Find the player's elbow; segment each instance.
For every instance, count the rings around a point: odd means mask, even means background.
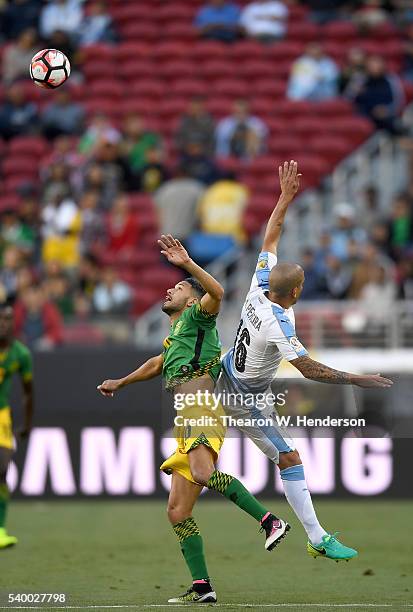
[[[217,283],[217,287],[215,292],[214,290],[214,299],[220,302],[223,300],[224,294],[225,292],[223,287],[221,284]]]

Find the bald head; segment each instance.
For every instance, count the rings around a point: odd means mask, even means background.
[[[278,264],[272,268],[269,278],[269,287],[271,298],[277,301],[283,300],[281,301],[289,302],[288,306],[296,303],[302,291],[304,280],[304,270],[297,264],[286,262]]]

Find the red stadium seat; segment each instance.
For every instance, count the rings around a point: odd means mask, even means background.
[[[335,116],[341,117],[346,116],[351,116],[353,113],[353,108],[350,102],[342,98],[337,98],[318,102],[314,104],[314,115],[325,118]]]
[[[130,41],[126,42],[121,42],[114,48],[115,58],[117,62],[141,61],[148,58],[151,54],[152,50],[152,45],[146,42],[140,41]]]
[[[187,59],[190,52],[189,48],[187,43],[183,43],[179,38],[173,41],[164,42],[160,42],[153,50],[153,56],[156,61],[175,60],[183,59]]]
[[[277,116],[285,119],[290,118],[298,118],[313,117],[314,113],[314,103],[305,101],[281,100],[277,102],[276,111]]]
[[[232,78],[234,75],[234,64],[231,62],[227,62],[215,60],[211,60],[206,62],[200,66],[197,67],[197,72],[201,73],[205,77],[208,79],[214,79],[226,77]]]
[[[156,100],[160,99],[166,95],[167,90],[166,86],[163,81],[159,80],[150,80],[146,78],[137,77],[133,82],[132,81],[128,87],[131,96],[138,96],[147,98],[151,98]]]
[[[8,153],[9,156],[16,155],[29,155],[40,159],[48,153],[49,147],[47,141],[40,137],[32,136],[20,136],[12,139],[9,144]]]
[[[164,27],[162,33],[163,37],[172,41],[177,40],[184,41],[191,44],[198,36],[198,34],[194,27],[190,24],[176,22],[166,24]]]
[[[233,100],[230,98],[219,98],[211,97],[207,102],[207,108],[209,112],[213,115],[218,118],[224,117],[228,115],[232,112],[233,104]]]
[[[207,94],[208,90],[208,84],[204,81],[192,79],[182,79],[171,83],[171,90],[175,95],[180,96],[186,96],[190,97],[195,96],[203,96]],[[215,90],[215,83],[214,88]]]
[[[338,138],[329,136],[324,136],[313,139],[306,143],[306,150],[319,156],[326,160],[330,167],[334,166],[351,152],[353,147],[352,141],[342,137]]]
[[[358,34],[356,26],[352,22],[346,21],[335,21],[329,23],[324,26],[322,30],[325,40],[329,40],[340,41],[347,44],[357,38],[357,34]]]
[[[139,96],[132,96],[128,99],[125,99],[120,102],[119,108],[119,112],[121,116],[125,116],[129,114],[135,114],[145,116],[152,115],[158,111],[158,106],[154,104],[153,98],[143,98]]]
[[[99,61],[103,60],[108,61],[112,61],[114,57],[115,47],[111,45],[101,44],[94,44],[82,47],[82,53],[85,57],[85,61]]]
[[[164,78],[171,80],[172,79],[179,79],[199,76],[199,67],[193,62],[189,60],[172,60],[162,64],[158,67],[158,71],[160,75]]]
[[[303,42],[293,41],[282,41],[276,44],[265,47],[265,56],[271,59],[275,62],[280,61],[278,60],[292,61],[296,59],[303,53],[305,45]]]
[[[17,211],[19,209],[20,205],[21,202],[19,197],[18,196],[13,194],[9,194],[4,196],[4,195],[0,197],[0,213],[1,213],[7,210],[13,210]]]
[[[122,26],[121,31],[122,34],[125,39],[139,41],[150,41],[154,42],[162,38],[162,33],[159,27],[150,21],[146,22],[138,22],[129,22]]]
[[[183,22],[192,23],[194,17],[197,9],[198,8],[193,6],[193,3],[188,3],[176,1],[160,6],[156,11],[155,17],[157,21],[159,21],[166,23],[179,20]]]
[[[300,138],[294,137],[294,135],[288,135],[284,134],[272,136],[269,140],[268,149],[272,156],[274,156],[274,168],[280,161],[292,159],[295,159],[299,153],[304,149],[304,141]]]
[[[100,80],[108,78],[109,75],[111,78],[119,73],[120,65],[111,60],[107,60],[103,59],[98,61],[93,59],[92,61],[86,60],[82,68],[85,78],[89,83],[95,80]]]
[[[263,78],[275,78],[275,75],[279,73],[278,67],[275,66],[274,63],[269,60],[268,61],[258,60],[248,60],[243,62],[239,68],[241,74],[248,79]]]
[[[157,71],[157,67],[156,65],[144,60],[136,61],[138,60],[130,60],[118,64],[116,72],[113,74],[119,74],[121,78],[128,81],[133,80],[137,78],[152,78],[156,76]]]
[[[191,57],[195,60],[229,59],[229,52],[228,45],[214,41],[200,41],[193,44],[190,51]]]
[[[252,114],[265,118],[274,114],[276,107],[276,103],[275,99],[269,98],[253,97],[250,101],[250,105]]]
[[[350,139],[354,146],[361,143],[372,134],[374,130],[374,126],[369,120],[362,117],[343,117],[345,118],[336,119],[328,125],[329,131],[334,134],[339,134]]]
[[[105,80],[101,80],[92,82],[88,88],[88,97],[95,97],[104,96],[110,99],[114,99],[118,100],[123,96],[125,92],[123,83],[118,80],[103,79]]]
[[[91,98],[85,102],[86,111],[88,115],[104,114],[112,118],[117,118],[121,113],[119,102],[114,100],[110,100],[105,96],[101,97]]]
[[[245,40],[231,46],[230,51],[232,58],[237,61],[251,60],[253,59],[257,60],[265,56],[265,48],[261,43],[250,40]]]
[[[216,96],[226,96],[236,98],[243,98],[247,95],[248,89],[248,85],[246,81],[239,79],[233,79],[229,78],[227,79],[223,79],[215,80],[210,88]]]
[[[277,99],[284,98],[286,89],[286,82],[282,80],[266,79],[260,79],[256,81],[254,80],[250,85],[250,94],[251,98],[258,97],[270,98],[274,100]]]
[[[117,23],[128,23],[131,21],[148,21],[153,19],[154,9],[149,3],[141,2],[122,2],[121,4],[111,9],[111,15]]]
[[[39,161],[35,156],[27,157],[23,157],[19,154],[18,156],[9,157],[3,161],[2,167],[2,171],[5,177],[15,176],[18,175],[32,178],[38,175]]]
[[[330,127],[330,123],[325,121],[322,117],[318,118],[314,116],[312,117],[297,117],[291,126],[292,131],[297,135],[305,139],[317,136],[327,132]]]
[[[304,21],[302,22],[290,23],[288,27],[288,40],[293,41],[297,40],[299,42],[314,42],[319,40],[321,36],[322,29],[314,23]]]

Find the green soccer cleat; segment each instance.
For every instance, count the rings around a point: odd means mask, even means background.
[[[182,595],[168,600],[168,603],[178,604],[182,604],[211,603],[217,603],[217,596],[210,583],[206,583],[201,585],[193,584],[187,592]]]
[[[5,529],[6,528],[0,528],[0,549],[2,549],[10,547],[16,545],[18,541],[16,537],[8,535]]]
[[[335,537],[338,532],[332,535],[330,534],[324,535],[321,542],[318,546],[315,546],[308,541],[307,544],[307,553],[314,558],[321,556],[334,560],[337,562],[344,560],[349,561],[349,560],[358,556],[358,552],[356,550],[344,545]]]

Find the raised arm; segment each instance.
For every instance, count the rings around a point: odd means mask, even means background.
[[[367,388],[375,387],[384,388],[392,387],[393,381],[380,376],[380,374],[372,375],[359,375],[341,371],[331,368],[306,356],[296,358],[289,362],[296,367],[302,374],[305,378],[319,382],[333,384],[349,384]]]
[[[217,280],[204,270],[192,260],[186,250],[178,240],[169,235],[162,235],[158,243],[161,247],[161,253],[167,258],[169,262],[183,269],[200,283],[206,293],[201,300],[201,308],[211,314],[218,314],[224,293],[223,287]]]
[[[279,198],[276,206],[268,221],[265,232],[262,248],[262,252],[273,252],[275,255],[280,238],[285,216],[289,205],[294,198],[299,188],[301,174],[298,174],[298,165],[296,161],[292,160],[279,166],[279,177],[281,190],[281,194]]]
[[[127,385],[137,382],[145,381],[154,378],[162,373],[163,363],[163,355],[161,354],[149,359],[143,364],[135,370],[123,378],[119,379],[110,379],[106,380],[96,388],[106,397],[113,397],[115,391],[116,391]]]

